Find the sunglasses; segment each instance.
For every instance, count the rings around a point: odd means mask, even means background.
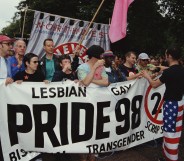
[[[140,59],[145,62],[145,61],[149,61],[149,59]]]
[[[14,45],[10,42],[4,43],[6,42],[0,44],[5,44],[9,46],[10,46]]]

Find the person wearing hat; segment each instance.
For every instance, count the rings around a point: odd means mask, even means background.
[[[12,44],[14,41],[14,40],[5,35],[0,35],[0,79],[6,79],[5,83],[6,85],[12,83],[13,81],[11,72],[10,63],[7,59],[8,54],[12,48]]]
[[[136,69],[137,67],[138,72],[140,72],[144,70],[149,71],[147,72],[151,75],[154,73],[152,72],[155,68],[156,67],[148,62],[150,62],[150,58],[149,58],[148,54],[144,53],[140,53],[142,54],[139,54],[138,59],[138,63]]]
[[[105,61],[103,60],[101,60],[101,56],[104,52],[104,49],[97,45],[92,45],[94,46],[89,47],[86,53],[88,55],[89,61],[86,63],[80,65],[77,70],[78,78],[85,86],[89,86],[91,82],[92,83],[93,83],[100,86],[108,86],[109,84],[108,79],[108,75],[106,74],[104,65]]]
[[[115,56],[112,51],[105,51],[105,52],[102,56],[105,61],[105,70],[108,76],[108,79],[109,83],[113,83],[126,81],[127,80],[126,77],[115,64]]]

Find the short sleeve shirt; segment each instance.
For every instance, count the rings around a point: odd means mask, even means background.
[[[162,75],[159,79],[162,83],[165,83],[166,89],[165,93],[164,94],[164,100],[176,101],[180,101],[181,100],[184,93],[184,84],[183,86],[184,80],[184,68],[180,65],[174,65],[165,70],[164,71]]]
[[[90,72],[90,68],[88,64],[87,63],[83,63],[85,64],[81,64],[78,68],[77,71],[78,79],[81,80],[85,79],[85,78]],[[108,76],[105,71],[105,70],[104,66],[102,69],[98,70],[96,70],[94,77],[94,79],[98,79],[97,80],[103,77],[104,78],[108,78]]]

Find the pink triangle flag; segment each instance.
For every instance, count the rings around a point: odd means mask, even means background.
[[[116,0],[114,8],[113,13],[112,19],[109,31],[109,37],[112,43],[117,41],[125,37],[126,36],[127,20],[127,14],[129,5],[135,0]]]

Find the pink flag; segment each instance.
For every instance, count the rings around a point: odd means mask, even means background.
[[[127,14],[129,5],[135,0],[116,0],[113,13],[112,19],[109,31],[109,37],[112,43],[117,41],[125,37],[126,35],[127,19]]]

